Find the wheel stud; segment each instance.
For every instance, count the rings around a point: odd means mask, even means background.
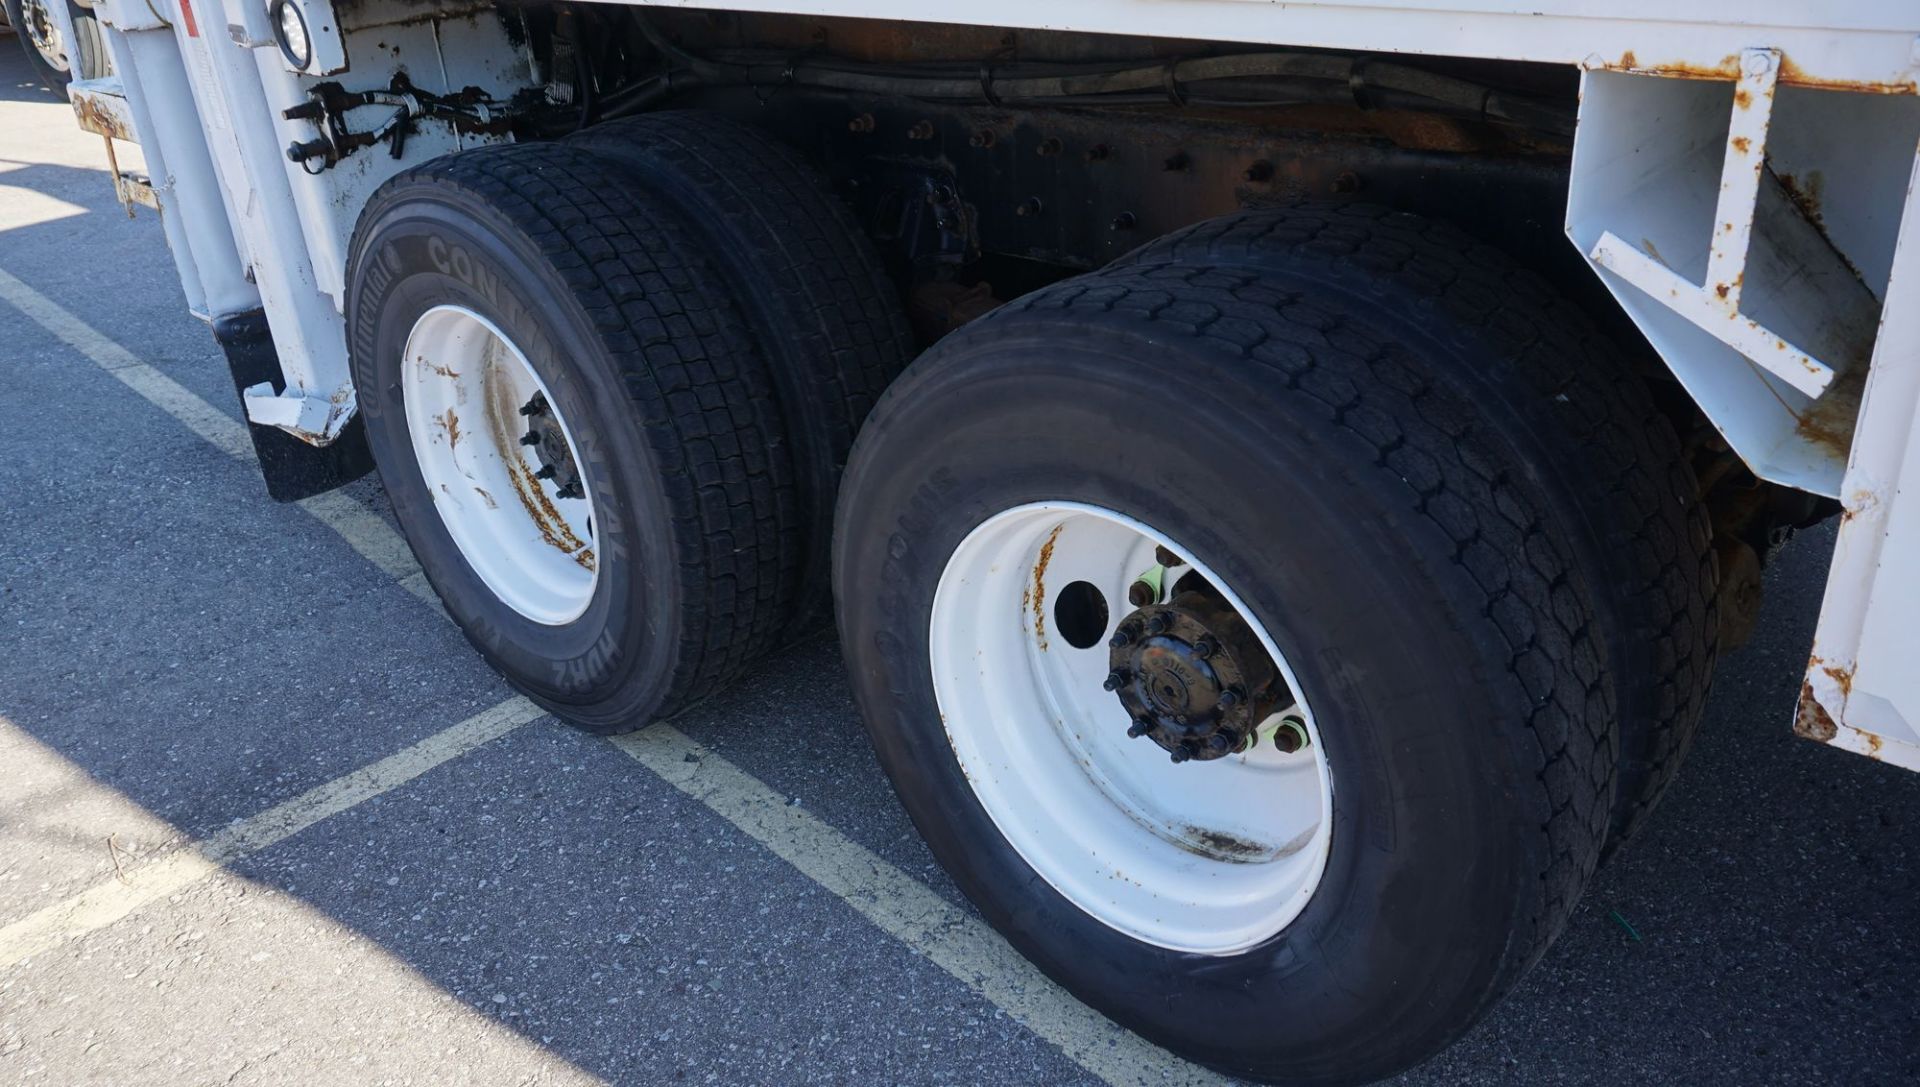
[[[1217,700],[1217,705],[1223,710],[1228,710],[1239,704],[1243,700],[1241,695],[1236,689],[1230,688],[1221,692]]]
[[[556,474],[556,469],[551,465],[544,465],[534,473],[535,477],[542,480],[550,480],[554,478]]]
[[[1231,747],[1233,743],[1226,734],[1216,733],[1208,739],[1208,746],[1210,750],[1218,754],[1226,754]]]
[[[1184,742],[1170,751],[1170,758],[1172,762],[1177,764],[1186,762],[1193,757],[1193,751],[1190,744]]]
[[[1116,691],[1126,683],[1129,675],[1123,670],[1114,670],[1109,673],[1103,684],[1103,688],[1108,691]]]
[[[1130,738],[1138,738],[1152,731],[1153,725],[1147,719],[1135,719],[1129,726],[1127,734]]]
[[[1159,634],[1164,633],[1169,629],[1170,622],[1165,614],[1155,614],[1146,620],[1146,629],[1149,634]]]
[[[1212,657],[1218,652],[1219,646],[1212,638],[1204,636],[1194,643],[1194,649],[1195,655],[1204,660]]]
[[[1117,629],[1109,641],[1110,647],[1119,648],[1129,645],[1133,639],[1131,633],[1125,628]]]
[[[536,432],[530,431],[520,437],[519,442],[522,446],[531,446],[538,445],[541,440],[540,436]]]

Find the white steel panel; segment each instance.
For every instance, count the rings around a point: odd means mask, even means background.
[[[665,2],[650,6],[697,7],[1060,30],[1074,30],[1354,50],[1538,61],[1586,67],[1734,79],[1741,50],[1762,45],[1778,48],[1789,62],[1782,72],[1783,84],[1869,86],[1886,93],[1915,94],[1920,5],[1908,0],[1749,0],[1737,4],[1719,0],[1542,0],[1538,3],[1459,0],[1397,0],[1387,3],[1329,1],[1279,4],[1266,0],[1048,0],[978,0],[970,4],[902,6],[893,0],[729,0],[718,5]]]
[[[348,375],[344,321],[317,283],[274,125],[275,102],[269,98],[251,52],[228,37],[224,7],[214,0],[173,0],[175,38],[184,56],[194,99],[199,109],[233,227],[274,336],[289,399],[320,398],[333,406],[325,431],[289,430],[314,445],[329,442],[352,414],[355,395]]]
[[[1794,726],[1799,734],[1920,771],[1920,627],[1920,477],[1920,301],[1920,147],[1911,146],[1912,163],[1887,292],[1887,300],[1844,483],[1843,516],[1815,642]]]

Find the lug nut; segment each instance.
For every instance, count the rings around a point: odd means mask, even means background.
[[[1170,751],[1171,762],[1178,764],[1187,761],[1193,757],[1194,753],[1191,744],[1184,742],[1177,747]]]
[[[1155,551],[1156,561],[1163,566],[1170,567],[1184,565],[1184,561],[1169,549],[1161,545],[1157,545]]]
[[[1145,580],[1136,580],[1130,586],[1128,592],[1128,602],[1137,607],[1145,607],[1155,602],[1156,593],[1154,587]]]
[[[1129,727],[1127,734],[1130,738],[1138,738],[1152,731],[1153,725],[1147,719],[1135,719]]]
[[[1044,157],[1058,155],[1063,149],[1062,141],[1054,136],[1042,140],[1035,150],[1037,154]]]
[[[1164,613],[1156,613],[1148,618],[1146,622],[1146,630],[1151,634],[1158,634],[1165,633],[1170,626],[1170,622]]]
[[[935,127],[931,121],[923,119],[914,123],[907,131],[907,138],[914,140],[928,140],[934,137]]]
[[[1294,753],[1306,747],[1310,743],[1304,720],[1294,716],[1284,718],[1274,734],[1274,743],[1283,753]]]
[[[542,480],[550,480],[554,478],[556,474],[556,469],[551,465],[544,465],[534,473],[535,477]]]
[[[1036,216],[1042,211],[1042,202],[1036,197],[1029,197],[1015,208],[1015,214],[1020,217],[1027,218]]]
[[[1229,710],[1242,702],[1242,696],[1238,691],[1232,688],[1228,688],[1220,693],[1217,700],[1217,705],[1223,710]]]
[[[1123,628],[1116,631],[1109,640],[1109,646],[1113,648],[1120,648],[1129,645],[1133,639],[1131,633]]]
[[[1208,739],[1208,746],[1211,751],[1220,754],[1226,754],[1232,746],[1232,741],[1226,734],[1216,733]]]
[[[857,133],[869,133],[873,131],[876,125],[875,119],[871,113],[862,113],[849,120],[848,125],[849,131]]]
[[[992,147],[996,139],[995,133],[989,129],[980,129],[971,134],[968,141],[970,147],[983,149]]]
[[[1131,212],[1121,212],[1111,221],[1110,228],[1115,231],[1133,230],[1137,224],[1137,217]]]
[[[518,443],[523,446],[531,446],[539,444],[541,440],[540,436],[536,432],[530,431],[521,436]]]
[[[1103,683],[1103,688],[1108,692],[1116,691],[1127,683],[1128,675],[1124,670],[1113,670],[1108,675]]]
[[[1195,655],[1204,660],[1213,657],[1219,650],[1218,644],[1210,637],[1203,636],[1195,642],[1194,649]]]
[[[1110,151],[1107,145],[1103,143],[1089,148],[1084,154],[1085,161],[1091,162],[1102,161],[1109,157]]]

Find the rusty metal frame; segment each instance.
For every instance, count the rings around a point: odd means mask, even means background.
[[[1913,666],[1920,653],[1920,511],[1920,379],[1920,147],[1915,147],[1887,296],[1844,483],[1844,509],[1815,640],[1794,722],[1796,734],[1913,770],[1920,770],[1920,673]]]
[[[1781,59],[1777,49],[1747,49],[1736,86],[1704,284],[1694,284],[1673,270],[1658,256],[1647,253],[1607,230],[1589,254],[1592,259],[1806,395],[1817,398],[1833,382],[1836,370],[1742,312],[1741,302],[1765,156],[1766,142]]]

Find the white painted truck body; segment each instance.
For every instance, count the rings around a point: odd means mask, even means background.
[[[1461,0],[1276,4],[1231,0],[1060,0],[901,7],[881,0],[732,0],[732,10],[1159,36],[1280,46],[1540,62],[1583,71],[1565,231],[1719,432],[1759,478],[1839,500],[1845,512],[1794,727],[1801,735],[1920,770],[1920,575],[1920,112],[1920,6],[1908,1],[1563,0],[1523,4]],[[312,122],[284,117],[324,77],[381,87],[402,67],[421,90],[444,95],[475,85],[499,101],[540,81],[485,5],[413,5],[395,0],[292,0],[312,39],[308,63],[298,71],[276,43],[265,0],[97,0],[115,75],[70,90],[84,128],[143,146],[151,177],[117,179],[123,199],[159,210],[190,307],[207,319],[263,308],[281,361],[285,391],[262,384],[246,394],[248,416],[319,446],[331,441],[355,412],[342,321],[345,255],[358,210],[375,188],[405,164],[498,137],[422,128],[401,161],[373,150],[311,175],[284,150],[315,135]],[[1824,191],[1819,215],[1808,216],[1779,178],[1811,179]]]

